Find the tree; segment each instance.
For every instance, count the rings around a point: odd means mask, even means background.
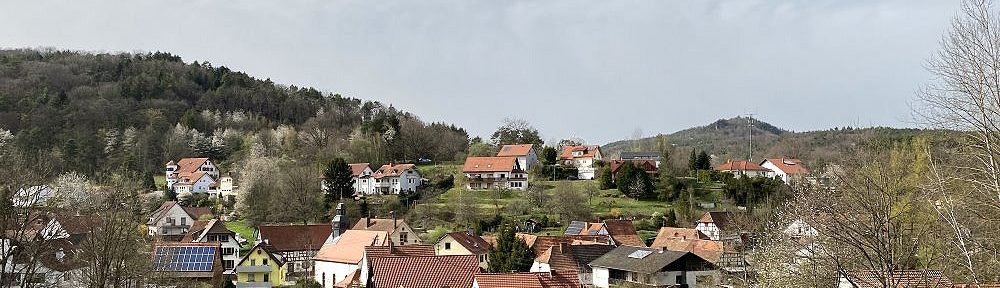
[[[698,155],[696,149],[692,149],[688,161],[688,167],[689,171],[696,172],[698,169]]]
[[[514,144],[534,144],[540,146],[545,143],[540,136],[539,132],[526,121],[522,119],[512,118],[506,118],[503,123],[492,135],[490,139],[493,145],[498,147],[503,145]]]
[[[324,202],[326,208],[332,207],[332,203],[344,197],[345,195],[350,196],[353,191],[353,186],[354,182],[351,169],[347,162],[342,158],[337,157],[326,164],[323,175],[326,188]]]
[[[524,240],[516,236],[513,228],[508,225],[506,225],[499,230],[497,237],[497,247],[488,253],[488,271],[494,273],[523,272],[528,272],[530,269],[534,260],[534,253]]]
[[[553,197],[549,201],[548,207],[550,207],[551,211],[559,215],[563,221],[580,220],[590,219],[592,212],[587,202],[587,195],[581,191],[573,188],[573,183],[563,181],[557,183],[553,193]]]
[[[644,199],[648,198],[652,195],[653,185],[648,175],[644,170],[637,167],[630,161],[627,161],[620,166],[616,175],[615,183],[619,191],[632,198],[637,199]]]
[[[678,227],[677,224],[677,217],[673,208],[672,208],[667,211],[667,212],[665,216],[664,225],[666,227]]]
[[[613,178],[613,175],[611,175],[610,167],[606,166],[598,168],[598,177],[597,181],[600,189],[611,189],[616,188]]]
[[[284,201],[274,201],[272,204],[280,207],[272,207],[272,211],[279,214],[278,220],[284,222],[299,222],[305,224],[322,218],[323,208],[323,198],[324,194],[316,184],[315,177],[317,173],[316,169],[310,166],[303,166],[301,167],[291,167],[284,169],[280,174],[279,180],[281,184],[278,188]]]
[[[558,151],[554,147],[546,146],[542,148],[541,153],[542,163],[545,165],[555,165],[557,161],[558,155]]]
[[[711,159],[707,152],[703,151],[702,151],[698,154],[695,165],[696,166],[696,170],[710,170],[712,169],[711,164]]]
[[[142,197],[136,192],[141,190],[142,184],[134,179],[141,179],[138,175],[121,172],[107,177],[106,182],[94,191],[90,200],[95,210],[86,212],[102,221],[91,229],[87,238],[79,245],[81,253],[77,256],[90,269],[85,269],[83,277],[87,287],[116,287],[126,283],[133,287],[140,286],[147,279],[147,275],[151,269],[149,244],[143,231],[136,229],[140,223],[140,219],[147,217],[142,208]]]

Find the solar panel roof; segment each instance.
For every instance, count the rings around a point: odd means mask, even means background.
[[[566,235],[576,235],[580,234],[580,233],[587,224],[586,222],[578,221],[572,221],[568,226],[565,232]]]
[[[153,263],[155,271],[185,272],[189,272],[212,271],[214,263],[217,247],[195,246],[161,246],[155,248]]]

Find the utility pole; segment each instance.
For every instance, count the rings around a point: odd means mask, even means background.
[[[748,155],[748,161],[750,162],[754,161],[752,159],[752,138],[753,118],[753,114],[751,113],[752,114],[748,114],[748,132],[749,136]]]

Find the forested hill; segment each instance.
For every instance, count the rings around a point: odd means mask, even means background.
[[[127,54],[97,54],[61,51],[17,50],[0,50],[0,138],[26,153],[40,158],[56,174],[67,171],[77,171],[90,175],[124,168],[147,175],[162,174],[164,162],[182,157],[203,156],[212,157],[227,166],[248,156],[251,152],[309,163],[317,163],[338,157],[375,163],[413,159],[421,157],[443,160],[456,159],[467,149],[468,135],[463,128],[440,123],[424,123],[415,116],[378,102],[343,97],[309,88],[280,85],[206,62],[184,62],[180,57],[167,53]]]
[[[804,132],[791,132],[754,118],[753,133],[753,157],[758,160],[764,157],[798,157],[815,167],[838,160],[851,153],[854,147],[869,140],[880,139],[892,141],[909,139],[925,131],[918,129],[907,129],[879,127],[875,128],[836,128],[828,130]],[[729,119],[720,119],[708,125],[686,129],[665,136],[674,147],[675,153],[689,153],[691,149],[703,150],[715,156],[715,165],[730,159],[737,160],[747,159],[749,138],[748,129],[748,118],[737,117]],[[656,151],[656,137],[650,137],[641,139],[616,141],[602,146],[602,153],[616,159],[621,151],[633,151],[637,150]],[[678,161],[687,161],[688,154],[671,157]]]

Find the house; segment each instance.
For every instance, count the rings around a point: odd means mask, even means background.
[[[576,244],[589,244],[612,245],[614,243],[608,235],[569,235],[539,236],[521,233],[517,233],[515,236],[525,241],[525,242],[533,251],[536,257],[542,257],[548,249],[561,243]],[[485,240],[495,247],[496,243],[494,238],[488,238],[484,237]]]
[[[236,233],[226,228],[224,222],[218,219],[212,219],[210,220],[201,220],[195,221],[181,242],[198,242],[203,243],[212,242],[216,242],[220,244],[223,262],[223,266],[225,270],[224,274],[234,274],[233,267],[242,259],[240,255],[241,246],[236,237]]]
[[[153,247],[152,267],[153,273],[158,274],[158,278],[170,283],[185,282],[201,282],[208,283],[214,287],[221,287],[224,280],[223,275],[224,271],[219,243],[191,243],[169,242],[156,242]]]
[[[415,193],[422,183],[422,176],[417,172],[414,164],[395,164],[389,163],[382,166],[371,175],[374,179],[378,194],[398,194]]]
[[[592,283],[592,270],[589,263],[616,248],[615,246],[590,242],[575,242],[571,243],[559,243],[548,248],[548,250],[540,256],[536,258],[531,270],[531,272],[552,272],[571,273],[576,275],[579,283]]]
[[[212,196],[218,196],[218,184],[216,181],[220,175],[219,170],[213,162],[208,158],[183,158],[176,162],[172,161],[167,163],[165,172],[166,178],[166,188],[175,190],[178,195],[193,193],[208,193]]]
[[[369,163],[353,163],[349,164],[354,182],[353,187],[356,194],[380,194],[377,186],[375,185],[376,179],[371,176],[375,172],[370,168]]]
[[[149,237],[159,237],[165,240],[178,241],[186,234],[193,224],[195,220],[212,217],[211,209],[207,207],[182,207],[177,201],[166,201],[150,215],[149,219],[146,223]]]
[[[235,203],[236,192],[233,192],[238,188],[235,184],[233,177],[229,176],[224,176],[219,179],[219,187],[218,191],[220,196],[224,199],[232,199]]]
[[[661,248],[670,251],[687,252],[691,252],[712,263],[718,265],[724,253],[723,243],[720,241],[709,240],[707,235],[695,229],[667,227],[662,227],[659,231],[653,243],[649,248]]]
[[[401,219],[396,219],[393,215],[392,219],[381,219],[368,217],[366,218],[361,218],[350,230],[377,231],[386,232],[389,236],[393,244],[402,246],[403,245],[412,245],[421,243],[417,233],[416,234],[405,221]]]
[[[539,160],[533,144],[516,144],[514,145],[503,145],[498,152],[496,156],[499,157],[512,157],[516,158],[518,163],[523,170],[528,171]]]
[[[818,231],[809,224],[803,220],[798,219],[790,223],[782,232],[790,237],[795,238],[813,238],[818,236]]]
[[[347,230],[341,235],[336,235],[332,242],[323,246],[313,259],[315,262],[314,279],[325,287],[330,287],[352,276],[359,274],[364,256],[365,246],[381,246],[388,245],[388,233],[383,231]]]
[[[485,269],[488,267],[488,252],[493,248],[488,242],[481,237],[470,232],[453,232],[443,235],[434,246],[435,255],[472,255],[477,256],[480,268]]]
[[[951,280],[940,271],[932,270],[912,270],[890,271],[880,271],[865,270],[861,271],[849,271],[840,275],[837,288],[870,288],[881,287],[914,288],[953,287]]]
[[[564,147],[559,159],[565,165],[576,167],[578,170],[578,179],[586,179],[584,180],[594,179],[596,175],[596,171],[595,162],[603,160],[599,145],[578,145],[576,146],[566,146]]]
[[[305,225],[299,224],[295,225],[289,224],[272,224],[268,225],[260,225],[255,231],[255,245],[265,241],[269,241],[269,250],[286,260],[288,273],[294,276],[310,275],[310,270],[312,266],[312,259],[330,237],[332,228],[331,224],[313,224]]]
[[[661,154],[657,152],[624,152],[624,151],[620,153],[619,160],[634,161],[650,160],[655,161],[655,165],[658,169],[661,163]]]
[[[708,239],[717,241],[722,240],[724,231],[729,224],[734,215],[732,212],[718,211],[711,211],[705,213],[697,222],[695,229],[708,236]]]
[[[463,172],[467,180],[466,188],[470,190],[510,189],[515,190],[525,190],[528,186],[527,174],[518,162],[516,158],[510,157],[468,157],[463,166]]]
[[[89,266],[77,256],[83,251],[81,251],[78,246],[67,239],[62,239],[46,240],[41,244],[42,249],[37,252],[38,254],[32,257],[19,253],[14,256],[8,255],[0,258],[4,260],[3,267],[5,273],[14,279],[7,284],[11,287],[56,287],[60,288],[81,287],[85,286],[85,270]],[[20,249],[4,238],[3,243],[5,247],[0,250],[13,254],[14,250]]]
[[[272,251],[270,246],[266,240],[257,244],[252,248],[248,252],[245,256],[240,259],[234,269],[236,273],[236,287],[242,288],[245,287],[265,287],[265,288],[282,286],[286,285],[287,263],[284,258]]]
[[[621,169],[626,163],[630,163],[639,169],[645,172],[651,179],[655,179],[659,175],[658,166],[655,160],[611,160],[610,165],[610,170],[612,178],[612,181],[616,181],[618,173]]]
[[[65,239],[74,244],[79,244],[86,239],[90,232],[102,222],[101,218],[95,216],[85,215],[63,214],[51,213],[41,220],[48,219],[48,221],[40,231],[38,236],[45,240]]]
[[[647,247],[638,235],[632,222],[628,220],[605,220],[601,222],[590,223],[579,221],[572,221],[569,225],[564,233],[566,235],[606,235],[610,236],[613,245],[628,245],[640,247]]]
[[[390,245],[386,246],[368,246],[364,247],[364,254],[357,283],[367,285],[370,278],[372,261],[377,258],[388,257],[404,257],[427,256],[435,256],[434,246],[428,245],[411,245],[403,246]]]
[[[773,173],[772,171],[753,162],[743,160],[737,161],[730,160],[725,163],[719,165],[714,168],[715,171],[731,173],[735,176],[758,177],[772,177]]]
[[[473,287],[474,275],[480,272],[477,257],[470,255],[450,255],[446,256],[422,256],[400,257],[384,257],[372,259],[371,278],[367,287],[371,288],[428,287]]]
[[[577,288],[582,287],[575,274],[564,272],[547,272],[543,273],[531,272],[513,272],[509,273],[481,273],[474,276],[473,288]]]
[[[683,287],[715,287],[719,282],[719,275],[712,263],[690,252],[669,251],[660,249],[626,246],[620,246],[589,263],[593,270],[593,287],[607,288],[613,285],[632,283],[654,287],[662,287],[676,285]]]
[[[773,158],[771,159],[764,159],[760,164],[761,167],[771,170],[773,173],[772,177],[780,177],[786,184],[790,184],[793,179],[802,179],[808,175],[810,171],[803,165],[802,160],[790,158]]]

